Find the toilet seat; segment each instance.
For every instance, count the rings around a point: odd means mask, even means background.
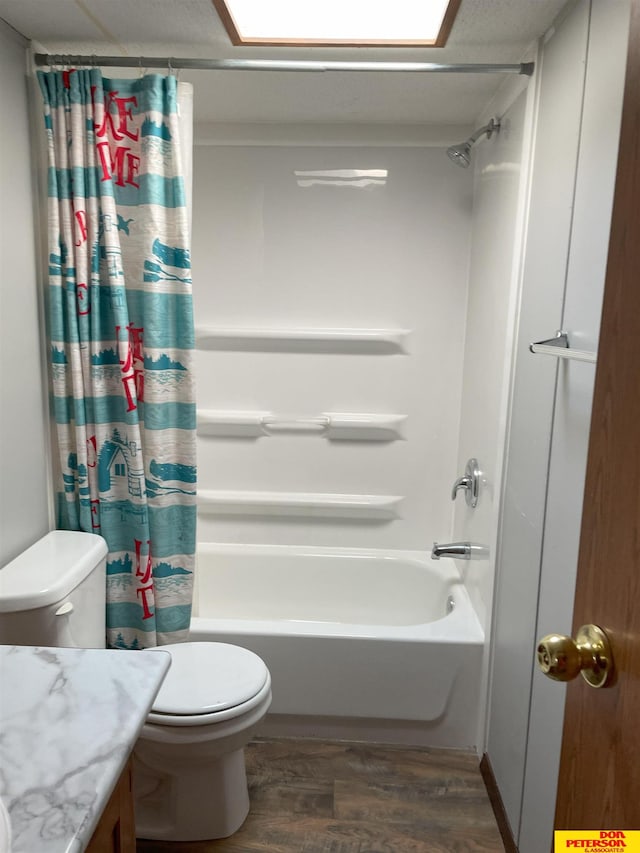
[[[169,726],[196,726],[212,724],[237,717],[255,708],[270,694],[271,681],[268,669],[262,660],[252,652],[244,648],[224,643],[204,642],[192,643],[188,642],[157,647],[150,651],[161,650],[170,652],[173,661],[147,718],[147,723]]]

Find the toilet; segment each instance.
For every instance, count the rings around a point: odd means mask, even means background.
[[[192,841],[227,837],[239,829],[250,810],[243,749],[263,719],[271,702],[271,678],[265,663],[251,651],[230,644],[209,642],[186,643],[156,647],[171,653],[172,663],[134,749],[133,778],[137,837],[177,841]]]
[[[171,841],[193,841],[227,837],[239,829],[248,814],[249,803],[243,750],[267,712],[271,702],[271,678],[265,663],[251,651],[230,644],[209,642],[183,643],[156,647],[140,654],[168,651],[173,661],[135,746],[133,757],[133,782],[137,837]],[[105,648],[106,542],[97,535],[72,531],[52,531],[0,570],[0,644],[90,648]]]

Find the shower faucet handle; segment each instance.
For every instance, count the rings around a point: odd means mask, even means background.
[[[463,488],[468,491],[472,486],[472,481],[470,477],[464,475],[456,480],[453,485],[451,496],[451,500],[455,500],[459,489]]]
[[[470,458],[467,462],[464,475],[456,480],[453,485],[451,495],[451,499],[455,501],[458,492],[461,488],[465,490],[465,498],[467,505],[474,509],[477,505],[479,496],[480,480],[480,470],[476,458]]]

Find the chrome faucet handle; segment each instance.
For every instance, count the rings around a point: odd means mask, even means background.
[[[454,482],[451,494],[451,499],[455,501],[458,492],[461,488],[465,490],[465,498],[467,505],[474,509],[477,505],[479,496],[480,480],[480,471],[478,463],[475,458],[470,458],[466,465],[465,474]]]
[[[455,500],[459,489],[463,488],[466,490],[470,489],[472,485],[472,481],[470,477],[465,475],[457,479],[454,483],[451,494],[451,499]]]

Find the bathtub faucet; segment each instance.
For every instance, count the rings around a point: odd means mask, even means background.
[[[472,546],[470,542],[461,542],[442,544],[434,543],[431,554],[431,559],[438,560],[442,557],[447,557],[456,559],[467,560],[471,559]]]
[[[469,542],[458,542],[443,544],[434,543],[431,554],[431,559],[438,560],[442,557],[464,560],[485,560],[489,558],[490,554],[488,546]]]

